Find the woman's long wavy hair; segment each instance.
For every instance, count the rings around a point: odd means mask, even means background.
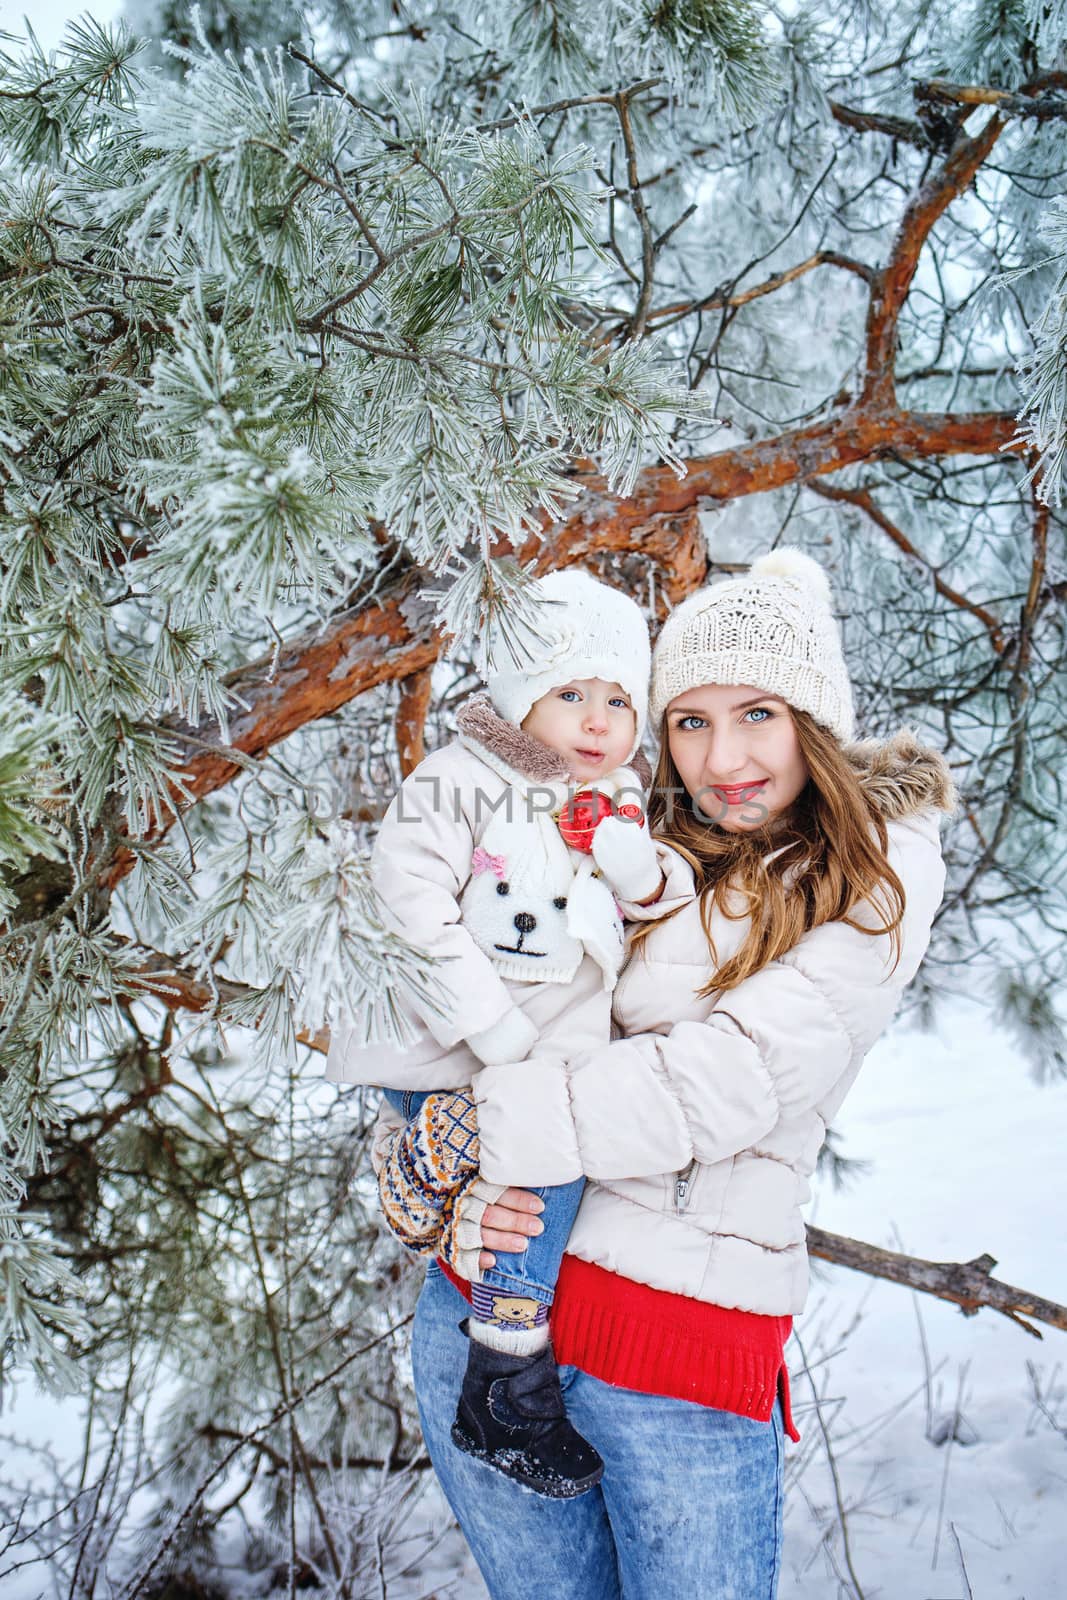
[[[900,957],[900,927],[906,902],[902,884],[887,860],[887,829],[882,814],[866,793],[836,739],[804,711],[790,710],[810,778],[787,815],[766,826],[739,833],[727,832],[694,812],[673,761],[665,726],[649,807],[649,824],[654,834],[677,850],[694,868],[702,921],[714,964],[718,962],[710,924],[716,907],[731,921],[750,915],[752,926],[737,952],[716,969],[700,997],[732,989],[795,946],[805,933],[827,922],[839,920],[872,937],[889,934],[895,962]],[[641,924],[632,936],[631,950],[641,945],[656,923]],[[862,922],[852,914],[865,902]]]

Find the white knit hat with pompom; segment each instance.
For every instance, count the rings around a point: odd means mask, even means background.
[[[830,585],[821,565],[798,549],[783,546],[755,560],[747,574],[715,583],[695,593],[673,612],[663,627],[654,654],[649,712],[653,729],[659,731],[666,708],[676,696],[703,684],[748,684],[785,700],[791,707],[808,712],[843,743],[854,737],[854,714],[851,688],[843,656],[840,629],[833,615]]]
[[[620,685],[629,696],[636,715],[634,750],[640,745],[647,717],[650,653],[648,625],[638,605],[629,596],[577,569],[553,571],[531,585],[532,596],[544,606],[540,634],[529,639],[524,660],[517,664],[508,658],[499,666],[491,662],[485,681],[495,710],[518,727],[538,699],[573,679],[597,678]]]

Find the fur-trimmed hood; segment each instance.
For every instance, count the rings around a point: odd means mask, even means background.
[[[852,742],[844,747],[846,757],[858,776],[860,784],[887,822],[899,820],[924,810],[936,810],[951,814],[957,807],[957,794],[947,763],[937,751],[920,743],[912,729],[902,729],[884,741],[873,739]]]
[[[572,781],[564,758],[544,743],[503,718],[496,711],[488,695],[478,694],[466,703],[457,717],[458,731],[465,742],[481,747],[518,773],[538,784],[567,783]],[[627,765],[646,790],[651,786],[652,774],[647,758],[638,750]]]
[[[958,804],[955,787],[946,762],[936,750],[921,743],[913,730],[903,728],[889,738],[855,741],[843,747],[847,759],[857,774],[861,785],[887,821],[898,820],[928,808],[952,814]],[[564,759],[547,745],[499,716],[487,695],[473,696],[458,714],[458,730],[466,742],[481,747],[535,783],[567,782],[569,775]],[[654,774],[646,758],[639,750],[628,764],[648,791]]]

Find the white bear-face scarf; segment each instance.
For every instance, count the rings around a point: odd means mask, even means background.
[[[464,926],[506,980],[525,982],[570,982],[586,953],[600,965],[607,989],[614,985],[623,957],[623,923],[613,893],[597,873],[592,857],[569,848],[559,833],[557,818],[560,807],[578,790],[595,786],[558,780],[537,782],[508,764],[485,740],[485,732],[475,739],[466,734],[461,719],[461,737],[509,786],[490,816],[473,849],[470,878],[459,899]],[[634,771],[625,768],[595,782],[598,792],[631,800],[642,788]]]

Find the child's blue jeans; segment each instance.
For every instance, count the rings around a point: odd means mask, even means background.
[[[525,1251],[514,1253],[495,1251],[496,1265],[482,1274],[482,1283],[502,1293],[537,1299],[548,1306],[552,1303],[561,1262],[585,1184],[584,1177],[567,1184],[547,1187],[522,1186],[543,1199],[544,1209],[540,1214],[544,1232],[530,1237]],[[386,1090],[382,1091],[389,1104],[407,1120],[417,1113],[429,1092]]]

